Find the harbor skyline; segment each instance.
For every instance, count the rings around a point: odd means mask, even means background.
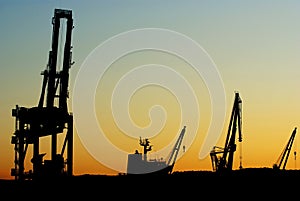
[[[14,146],[10,143],[15,127],[12,111],[16,105],[27,107],[37,106],[42,86],[42,78],[40,74],[46,67],[51,46],[51,20],[54,8],[64,8],[72,10],[74,22],[72,41],[72,66],[70,70],[68,111],[74,112],[74,174],[118,174],[123,167],[113,168],[118,166],[118,156],[110,152],[105,152],[105,146],[94,139],[87,138],[88,134],[79,131],[80,118],[75,115],[91,106],[84,101],[90,98],[94,101],[94,117],[105,136],[113,146],[125,153],[133,153],[138,147],[137,142],[140,136],[149,137],[155,146],[152,157],[167,157],[168,149],[160,151],[166,147],[172,147],[183,125],[187,125],[186,135],[182,143],[187,149],[182,151],[172,171],[212,170],[211,158],[208,153],[200,158],[200,152],[212,124],[214,108],[223,108],[225,113],[214,113],[224,119],[223,124],[216,124],[221,128],[220,133],[215,133],[217,140],[215,145],[224,146],[228,128],[235,92],[239,91],[242,102],[242,126],[243,142],[237,144],[233,168],[237,170],[242,163],[243,168],[272,167],[279,157],[295,127],[299,127],[300,119],[300,94],[297,89],[300,84],[300,25],[298,21],[300,4],[298,1],[228,1],[224,2],[212,1],[129,1],[54,1],[38,2],[34,1],[18,2],[7,1],[0,3],[1,16],[0,21],[2,28],[0,64],[1,70],[0,126],[2,130],[0,137],[0,178],[12,179],[10,172],[14,165]],[[215,67],[223,86],[224,101],[222,106],[213,104],[212,96],[215,92],[207,84],[205,76],[197,73],[187,58],[152,49],[132,52],[113,61],[103,76],[97,82],[93,97],[87,97],[78,93],[80,77],[89,61],[99,48],[121,35],[130,32],[149,28],[174,32],[192,40],[202,48],[203,52]],[[300,165],[297,155],[300,143],[296,135],[290,157],[286,169],[299,169]],[[49,152],[49,138],[45,137],[40,148],[40,152]],[[193,91],[185,97],[182,89],[187,89]],[[192,93],[196,101],[196,108],[189,97]],[[127,82],[131,80],[131,84],[141,84],[130,88]],[[167,44],[167,41],[155,41],[159,44]],[[190,51],[185,56],[192,55],[197,52]],[[160,83],[170,84],[168,88]],[[151,37],[141,39],[151,41]],[[80,98],[80,103],[73,99]],[[100,156],[105,156],[105,163]],[[104,61],[99,59],[99,65]],[[183,83],[178,79],[183,77]],[[133,91],[127,100],[127,95]],[[120,110],[125,113],[117,114]],[[175,47],[180,45],[172,43]]]

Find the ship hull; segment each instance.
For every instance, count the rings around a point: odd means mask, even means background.
[[[130,154],[128,155],[127,170],[127,174],[136,175],[141,175],[139,174],[148,175],[164,175],[171,174],[174,165],[169,165],[164,161],[160,161],[154,160],[150,161],[144,160],[143,161],[142,154]]]

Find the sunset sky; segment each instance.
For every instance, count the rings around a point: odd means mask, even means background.
[[[224,146],[235,92],[238,91],[242,100],[242,120],[243,142],[238,144],[235,154],[234,169],[238,169],[241,163],[244,168],[257,167],[272,167],[285,147],[294,128],[300,126],[300,2],[296,0],[280,1],[265,0],[239,1],[235,0],[223,1],[135,0],[65,1],[29,1],[0,1],[0,23],[1,27],[0,50],[1,83],[0,88],[0,178],[11,178],[10,171],[14,166],[14,147],[10,141],[15,129],[15,120],[11,113],[15,106],[34,107],[38,104],[42,83],[41,73],[46,67],[51,46],[52,26],[51,21],[55,8],[69,9],[73,12],[74,26],[72,38],[72,61],[76,62],[70,68],[69,98],[69,111],[74,113],[74,174],[117,174],[126,168],[126,154],[133,153],[137,149],[141,151],[138,140],[141,135],[148,137],[153,145],[153,157],[166,157],[177,138],[183,126],[187,126],[186,134],[182,144],[186,147],[185,153],[181,150],[173,171],[202,170],[212,170],[211,160],[206,148],[211,148],[211,144],[205,144],[205,139],[215,138],[217,146]],[[300,169],[300,156],[294,157],[294,151],[299,152],[300,138],[296,136],[286,169]],[[147,49],[149,45],[184,50],[185,44],[191,42],[198,45],[198,52],[193,49],[188,49],[179,55],[157,49]],[[201,58],[200,75],[191,64],[189,58]],[[51,144],[46,136],[41,147],[41,152],[47,152],[46,157],[50,156],[49,148]],[[81,85],[97,77],[94,91]],[[129,52],[125,55],[118,55],[122,48],[132,50],[140,45],[143,50]],[[88,123],[95,121],[101,130],[96,132]],[[100,66],[110,62],[100,78]],[[141,39],[129,38],[136,33]],[[27,158],[31,159],[31,146]],[[105,143],[101,139],[109,141],[110,147]],[[166,37],[161,37],[160,33],[166,33]],[[116,60],[109,60],[115,54]],[[90,90],[93,96],[86,96]],[[88,113],[90,108],[94,109],[93,113]],[[115,49],[109,48],[112,43]],[[213,76],[207,79],[208,74]],[[83,113],[89,116],[78,115]],[[218,96],[212,101],[214,95]]]

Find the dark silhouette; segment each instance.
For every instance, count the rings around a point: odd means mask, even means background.
[[[242,114],[241,116],[242,108],[241,110],[242,105],[242,101],[240,97],[238,92],[236,92],[235,95],[232,111],[229,126],[225,144],[225,146],[223,147],[214,146],[214,147],[210,154],[214,171],[221,173],[225,172],[229,172],[232,171],[233,164],[234,154],[236,150],[236,145],[235,141],[237,129],[239,134],[239,139],[238,137],[239,142],[242,142],[242,133],[241,122]],[[219,157],[217,155],[219,154],[223,154]],[[240,167],[241,169],[241,164]]]
[[[280,169],[285,170],[286,165],[288,160],[291,149],[295,138],[297,128],[294,128],[294,129],[289,139],[287,144],[282,152],[279,157],[277,161],[273,166],[274,169]]]
[[[68,112],[67,100],[68,94],[69,70],[71,66],[71,40],[73,25],[72,10],[55,9],[52,21],[53,26],[52,39],[52,48],[49,54],[49,58],[47,68],[42,72],[43,78],[43,84],[40,99],[37,107],[28,108],[16,106],[12,111],[12,116],[15,117],[15,132],[11,141],[15,146],[15,166],[12,170],[11,175],[15,176],[15,180],[50,178],[54,178],[63,175],[72,176],[73,172],[73,118],[72,114]],[[59,36],[61,19],[66,19],[67,26],[66,31],[63,58],[62,70],[57,73],[58,59]],[[44,154],[39,154],[39,138],[46,136],[51,136],[51,160],[43,160]],[[24,168],[24,163],[28,147],[31,143],[33,146],[33,156],[31,161],[33,164],[33,170],[26,172]],[[65,139],[60,153],[57,153],[57,135],[63,133],[66,128]],[[66,163],[63,157],[67,146],[67,156]],[[58,105],[56,105],[55,98],[58,98]],[[46,104],[44,107],[44,100]]]
[[[184,126],[169,156],[167,161],[162,159],[158,160],[154,159],[148,160],[147,156],[148,152],[152,150],[152,145],[150,145],[150,143],[149,139],[141,139],[141,136],[140,139],[139,143],[143,148],[143,154],[140,153],[136,150],[134,154],[129,154],[128,156],[127,169],[127,174],[131,175],[135,174],[154,175],[162,175],[171,174],[176,161],[177,156],[184,136],[186,128],[186,126]]]

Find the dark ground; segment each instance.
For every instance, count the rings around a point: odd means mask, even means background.
[[[113,200],[118,199],[129,200],[141,200],[180,199],[189,200],[193,199],[200,200],[206,199],[213,200],[222,199],[226,200],[231,199],[243,200],[280,199],[289,200],[289,198],[299,200],[300,192],[300,170],[281,170],[277,171],[267,168],[248,168],[250,169],[235,170],[228,174],[217,175],[217,173],[208,171],[197,171],[175,172],[169,175],[146,175],[118,175],[114,176],[102,175],[81,175],[58,179],[47,179],[39,181],[35,181],[27,180],[22,182],[13,180],[0,180],[0,191],[1,195],[8,198],[4,200],[10,200],[9,197],[22,199],[26,200],[31,199],[48,200],[77,199],[89,200],[93,199],[100,200]]]

